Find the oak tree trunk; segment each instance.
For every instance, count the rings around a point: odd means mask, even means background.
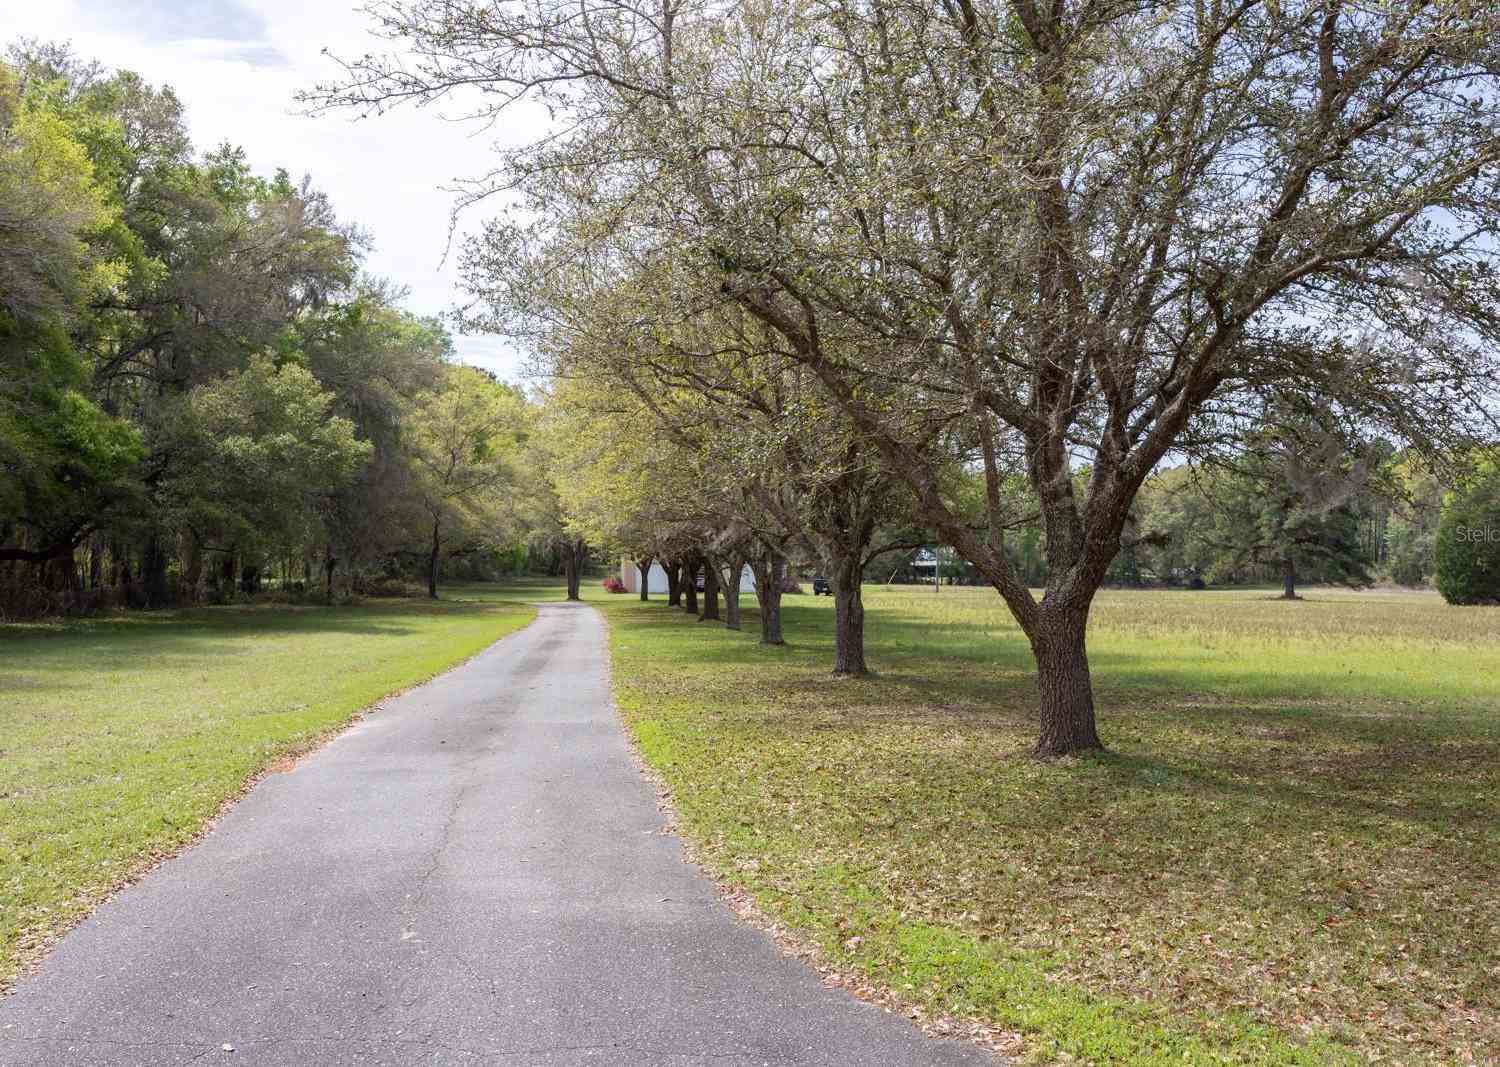
[[[649,600],[649,574],[653,562],[650,558],[636,562],[639,575],[639,599],[644,602]]]
[[[585,542],[581,539],[572,539],[565,543],[562,549],[563,561],[567,585],[567,601],[580,601],[580,590],[581,574],[586,548]]]
[[[433,524],[428,573],[428,594],[431,599],[438,599],[438,579],[439,559],[441,543],[441,531],[440,522],[435,520]]]
[[[681,605],[681,583],[682,567],[679,561],[668,561],[665,568],[668,580],[668,606],[677,607]]]
[[[167,556],[159,536],[154,533],[147,539],[142,556],[142,577],[148,608],[160,608],[168,606]]]
[[[1085,611],[1047,612],[1035,623],[1030,643],[1037,663],[1040,701],[1040,731],[1035,753],[1040,758],[1053,758],[1078,752],[1103,748],[1097,732],[1091,680],[1085,645],[1086,615]]]
[[[189,604],[196,603],[200,598],[200,587],[202,583],[203,565],[203,550],[196,535],[189,533],[187,537],[186,557],[183,563],[183,575],[179,595],[182,601]]]
[[[864,610],[862,600],[862,569],[858,556],[839,561],[836,567],[830,568],[830,579],[835,600],[835,660],[833,671],[835,675],[863,675],[868,672],[864,647]]]
[[[700,621],[716,621],[720,619],[719,596],[719,580],[717,564],[713,559],[705,557],[703,561],[704,585],[704,594],[702,612],[700,616]]]
[[[736,556],[728,562],[726,575],[722,586],[725,603],[725,625],[728,630],[741,630],[740,591],[740,579],[745,562]]]
[[[237,565],[233,551],[228,551],[220,562],[214,583],[214,591],[217,598],[222,599],[230,598],[234,590],[235,576],[237,569]]]
[[[1294,559],[1289,554],[1281,562],[1283,585],[1282,599],[1293,600],[1298,598],[1296,591],[1296,567]]]
[[[784,569],[784,559],[776,553],[767,553],[758,559],[754,567],[756,594],[760,607],[762,630],[761,645],[783,645],[781,610],[782,589],[781,582]]]
[[[130,574],[128,561],[123,557],[117,545],[112,551],[112,563],[110,584],[117,593],[121,604],[128,604],[129,598],[129,590]]]
[[[683,592],[684,600],[683,608],[686,613],[696,616],[698,612],[697,579],[698,563],[697,557],[690,557],[684,566]]]

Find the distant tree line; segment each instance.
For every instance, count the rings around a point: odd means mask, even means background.
[[[298,595],[335,597],[412,577],[435,591],[439,573],[483,574],[559,565],[561,530],[547,525],[550,486],[520,477],[535,409],[520,393],[480,370],[457,364],[444,326],[400,309],[400,292],[360,270],[368,239],[307,179],[252,174],[242,151],[226,144],[200,154],[189,141],[180,99],[133,73],[107,71],[60,48],[23,42],[0,65],[0,612],[9,617],[110,605],[152,607],[234,599],[274,584]]]
[[[1500,556],[1500,511],[1495,503],[1495,460],[1483,451],[1438,473],[1418,456],[1377,442],[1360,445],[1326,439],[1297,454],[1288,442],[1271,442],[1265,450],[1242,453],[1231,463],[1181,463],[1163,468],[1145,481],[1132,510],[1128,533],[1104,580],[1107,586],[1128,588],[1275,585],[1290,599],[1303,585],[1342,585],[1359,588],[1381,584],[1452,591],[1443,581],[1454,566],[1481,567],[1481,560]],[[1045,533],[1038,519],[1016,526],[1004,547],[1012,565],[1029,587],[1046,588],[1048,575]],[[892,554],[878,580],[902,583],[933,583],[933,543]],[[940,570],[944,584],[983,585],[984,578],[971,564],[950,552],[941,557]],[[1445,523],[1451,528],[1448,568],[1439,567],[1439,534]],[[1024,498],[1024,479],[1012,478],[1011,491]],[[1500,583],[1483,599],[1500,600]]]

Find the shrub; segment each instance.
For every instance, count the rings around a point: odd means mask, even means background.
[[[781,592],[784,594],[802,594],[804,591],[796,577],[789,573],[785,573],[781,579]]]
[[[603,587],[607,592],[615,594],[622,594],[627,592],[626,586],[618,576],[613,575],[609,575],[602,582]]]
[[[1443,512],[1434,549],[1435,583],[1446,600],[1453,604],[1479,604],[1500,602],[1500,469],[1490,467],[1472,482],[1453,494]]]

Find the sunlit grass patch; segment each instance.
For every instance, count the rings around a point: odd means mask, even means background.
[[[185,843],[256,772],[350,718],[357,710],[446,669],[535,617],[530,601],[559,597],[555,582],[505,586],[469,586],[446,590],[444,601],[373,601],[349,608],[253,606],[114,616],[42,625],[0,626],[0,989],[23,961],[97,902],[102,892]]]
[[[901,588],[869,595],[872,679],[833,681],[827,603],[788,598],[788,649],[772,650],[655,605],[609,602],[619,703],[645,754],[674,788],[684,827],[708,865],[817,942],[831,959],[936,1010],[971,1015],[1028,1033],[1038,1054],[1102,1063],[1484,1063],[1500,1057],[1500,609],[1451,609],[1434,597],[1311,592],[1306,602],[1279,603],[1263,592],[1103,593],[1089,641],[1109,755],[1044,764],[1032,760],[1034,692],[1026,644],[993,592]]]

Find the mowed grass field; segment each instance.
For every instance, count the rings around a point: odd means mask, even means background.
[[[563,590],[552,582],[444,589],[444,600],[374,600],[348,607],[266,605],[120,615],[50,624],[0,626],[0,992],[20,968],[113,888],[192,839],[212,816],[259,771],[343,725],[361,708],[451,667],[534,618],[533,601],[559,598]]]
[[[1036,1061],[1105,1064],[1500,1063],[1500,608],[1448,608],[1437,596],[1309,590],[1304,602],[1280,602],[1264,591],[1101,593],[1089,642],[1107,754],[1046,764],[1032,760],[1034,685],[1027,646],[995,594],[981,589],[887,587],[867,594],[871,679],[831,679],[831,602],[787,597],[787,649],[759,648],[752,614],[740,635],[628,597],[607,598],[617,699],[645,757],[673,790],[684,831],[709,869],[817,946],[836,969],[895,992],[921,1012],[956,1015],[1019,1033]]]

